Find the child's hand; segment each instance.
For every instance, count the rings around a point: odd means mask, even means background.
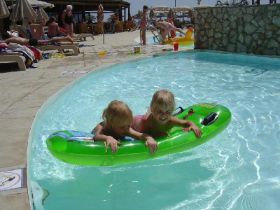
[[[184,127],[184,131],[191,131],[192,130],[195,134],[197,137],[201,137],[201,133],[202,135],[201,131],[194,123],[190,122],[189,125],[189,127],[185,128]]]
[[[156,141],[151,137],[147,137],[147,142],[146,140],[145,145],[149,147],[150,153],[152,153],[152,154],[157,150],[158,146]]]
[[[110,146],[113,153],[115,153],[117,151],[118,147],[118,145],[121,143],[114,138],[110,136],[108,136],[105,142],[106,150],[108,147],[109,146]]]

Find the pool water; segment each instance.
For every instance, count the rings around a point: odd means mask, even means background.
[[[276,58],[268,58],[262,57],[201,51],[174,53],[113,66],[90,74],[75,83],[50,99],[39,112],[33,125],[30,137],[28,165],[29,183],[29,193],[32,198],[34,209],[45,209],[50,210],[65,209],[69,210],[112,209],[154,209],[237,209],[278,210],[280,195],[280,178],[279,174],[280,158],[280,116],[279,112],[280,96],[280,60]],[[169,89],[175,94],[177,106],[184,106],[204,102],[210,102],[219,103],[229,108],[232,113],[232,121],[226,130],[205,144],[184,152],[133,164],[114,167],[82,167],[64,163],[54,158],[46,148],[46,138],[55,131],[65,129],[89,131],[101,120],[101,112],[112,99],[124,100],[131,108],[135,114],[144,114],[149,105],[152,96],[155,91],[162,88]]]

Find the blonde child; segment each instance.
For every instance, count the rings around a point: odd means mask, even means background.
[[[132,111],[130,109],[126,104],[117,100],[113,100],[115,101],[110,102],[107,108],[103,112],[102,117],[104,121],[98,124],[93,130],[94,135],[94,140],[99,140],[105,142],[106,147],[110,146],[112,152],[116,152],[120,143],[118,140],[123,139],[126,135],[140,140],[144,140],[146,141],[145,145],[149,147],[151,153],[155,152],[157,148],[157,144],[155,140],[151,137],[145,134],[138,132],[131,128],[131,126],[133,119]]]
[[[166,90],[158,90],[153,96],[150,106],[150,111],[146,115],[142,115],[134,117],[132,127],[139,132],[147,133],[148,134],[155,138],[158,137],[167,135],[166,132],[174,126],[180,126],[185,127],[184,130],[187,131],[193,131],[197,137],[201,137],[201,132],[199,128],[195,124],[190,121],[179,119],[171,115],[175,108],[175,102],[174,95],[170,91]]]

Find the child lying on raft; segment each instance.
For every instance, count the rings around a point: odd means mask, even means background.
[[[179,119],[171,115],[174,111],[175,107],[175,102],[174,95],[170,91],[166,90],[158,90],[153,96],[150,106],[150,111],[145,115],[141,115],[134,117],[133,122],[132,128],[139,132],[146,133],[154,138],[162,136],[166,136],[168,131],[175,126],[183,126],[185,131],[193,131],[197,137],[201,137],[201,131],[193,122],[186,120]]]
[[[150,136],[139,132],[134,130],[131,126],[133,119],[132,111],[130,109],[126,104],[120,101],[115,100],[110,102],[107,108],[103,112],[102,119],[103,117],[103,122],[99,123],[92,131],[95,135],[94,140],[104,141],[106,146],[111,148],[112,152],[116,152],[120,143],[118,140],[123,138],[127,136],[137,139],[146,141],[145,143],[149,148],[151,153],[155,152],[157,148],[157,144],[155,140]]]

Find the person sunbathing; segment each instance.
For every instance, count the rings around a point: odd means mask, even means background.
[[[46,24],[48,28],[48,38],[58,37],[65,36],[65,34],[61,32],[60,27],[59,29],[58,23],[57,23],[55,18],[54,17],[50,17],[48,22]]]
[[[61,37],[55,37],[45,40],[40,40],[32,38],[30,39],[19,37],[13,37],[7,38],[4,42],[8,43],[6,44],[12,43],[16,43],[22,45],[39,46],[43,45],[47,45],[51,43],[67,42],[71,42],[69,43],[73,44],[73,39],[68,35],[69,36]]]

